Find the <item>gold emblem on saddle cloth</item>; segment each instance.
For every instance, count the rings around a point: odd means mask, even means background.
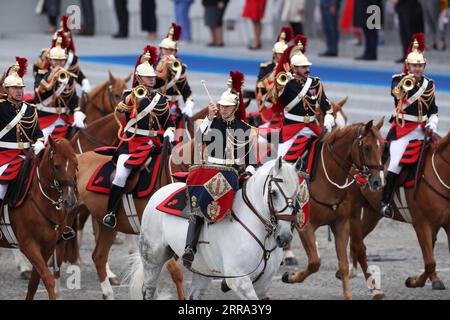
[[[204,184],[205,188],[214,200],[215,201],[216,201],[232,189],[231,185],[229,183],[223,175],[223,174],[219,172]],[[209,205],[208,207],[208,212],[209,210]]]
[[[214,201],[208,205],[207,208],[207,213],[209,217],[213,220],[215,220],[217,216],[218,216],[220,212],[220,208],[221,208],[216,201]]]

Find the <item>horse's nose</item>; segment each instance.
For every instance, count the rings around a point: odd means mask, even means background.
[[[373,177],[372,180],[372,189],[375,191],[379,191],[382,187],[382,182],[380,177],[378,175],[377,177]]]
[[[281,248],[285,247],[292,239],[292,234],[291,234],[283,236],[281,235],[280,235],[276,237],[277,246]]]

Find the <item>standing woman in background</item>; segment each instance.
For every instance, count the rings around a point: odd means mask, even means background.
[[[262,27],[261,20],[263,19],[265,12],[266,0],[246,0],[242,16],[245,18],[251,19],[253,24],[254,32],[254,39],[253,44],[247,47],[251,50],[256,50],[262,48],[261,39]]]
[[[223,36],[223,18],[225,11],[227,5],[229,0],[202,0],[202,3],[205,8],[205,24],[209,27],[211,32],[212,40],[207,46],[214,47],[224,47]]]

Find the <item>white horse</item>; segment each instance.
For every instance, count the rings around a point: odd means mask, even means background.
[[[242,299],[255,299],[265,297],[274,275],[282,262],[283,254],[282,249],[292,238],[291,223],[297,219],[296,208],[299,191],[299,178],[293,165],[283,162],[281,158],[268,162],[256,170],[255,174],[247,180],[245,187],[237,192],[233,204],[234,214],[217,223],[211,224],[205,223],[201,232],[197,252],[191,268],[200,273],[194,273],[189,299],[200,299],[210,283],[211,278],[200,274],[210,275],[216,278],[225,278],[228,286]],[[188,224],[188,220],[161,212],[155,208],[170,194],[183,187],[185,183],[173,183],[158,190],[151,198],[144,211],[139,242],[140,259],[136,259],[129,272],[131,297],[135,299],[154,299],[157,281],[163,266],[174,254],[181,256],[184,250]]]

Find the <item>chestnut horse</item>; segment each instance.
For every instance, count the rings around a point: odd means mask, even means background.
[[[435,240],[438,232],[442,227],[447,235],[450,250],[450,131],[445,137],[432,144],[424,160],[423,174],[419,177],[416,188],[417,195],[415,199],[413,188],[405,188],[404,193],[409,212],[398,208],[394,202],[394,220],[412,224],[416,233],[421,249],[424,261],[424,272],[418,276],[411,276],[406,279],[405,285],[410,288],[424,287],[427,277],[431,280],[433,289],[438,290],[445,289],[445,285],[439,278],[436,272],[436,263],[433,252]],[[355,270],[358,262],[367,280],[371,277],[368,267],[366,252],[366,248],[363,241],[366,236],[374,229],[381,217],[379,213],[381,198],[381,193],[373,194],[359,188],[354,188],[349,194],[350,201],[352,201],[351,237],[350,248]],[[377,288],[378,298],[384,297],[381,288]],[[402,173],[399,180],[404,181],[406,173]],[[398,196],[400,191],[397,187],[396,192]],[[361,211],[363,211],[363,216],[361,219]]]
[[[28,195],[22,205],[16,208],[3,209],[2,223],[10,220],[11,229],[7,231],[9,242],[6,237],[0,237],[0,246],[9,248],[18,246],[31,263],[33,267],[28,286],[27,299],[33,299],[41,278],[47,290],[49,299],[54,300],[56,296],[55,289],[55,281],[47,266],[47,262],[54,251],[58,240],[61,236],[67,220],[69,210],[75,206],[77,201],[76,182],[76,174],[78,163],[73,149],[67,140],[63,139],[54,140],[50,138],[47,146],[33,161],[36,168]],[[2,229],[3,233],[7,227],[4,223]],[[18,243],[14,243],[16,238]]]
[[[81,104],[82,110],[86,115],[86,125],[113,112],[116,105],[122,100],[123,91],[127,89],[127,82],[131,79],[131,74],[124,79],[114,77],[109,71],[108,74],[108,80],[104,81],[92,89],[90,93],[81,98],[82,103]]]
[[[302,244],[308,256],[308,265],[305,270],[283,274],[282,282],[291,283],[302,282],[311,274],[317,272],[320,266],[320,259],[316,248],[315,232],[319,226],[329,225],[334,235],[340,273],[342,274],[343,293],[344,299],[351,299],[352,295],[349,283],[347,249],[349,237],[350,216],[349,211],[349,203],[345,200],[347,192],[346,188],[354,182],[354,177],[349,175],[353,163],[368,179],[368,184],[372,190],[379,190],[383,186],[381,159],[382,154],[380,129],[382,122],[374,126],[371,121],[365,124],[353,124],[340,129],[335,128],[331,133],[326,134],[322,140],[315,176],[310,186],[310,195],[311,211],[309,224],[299,233]]]

